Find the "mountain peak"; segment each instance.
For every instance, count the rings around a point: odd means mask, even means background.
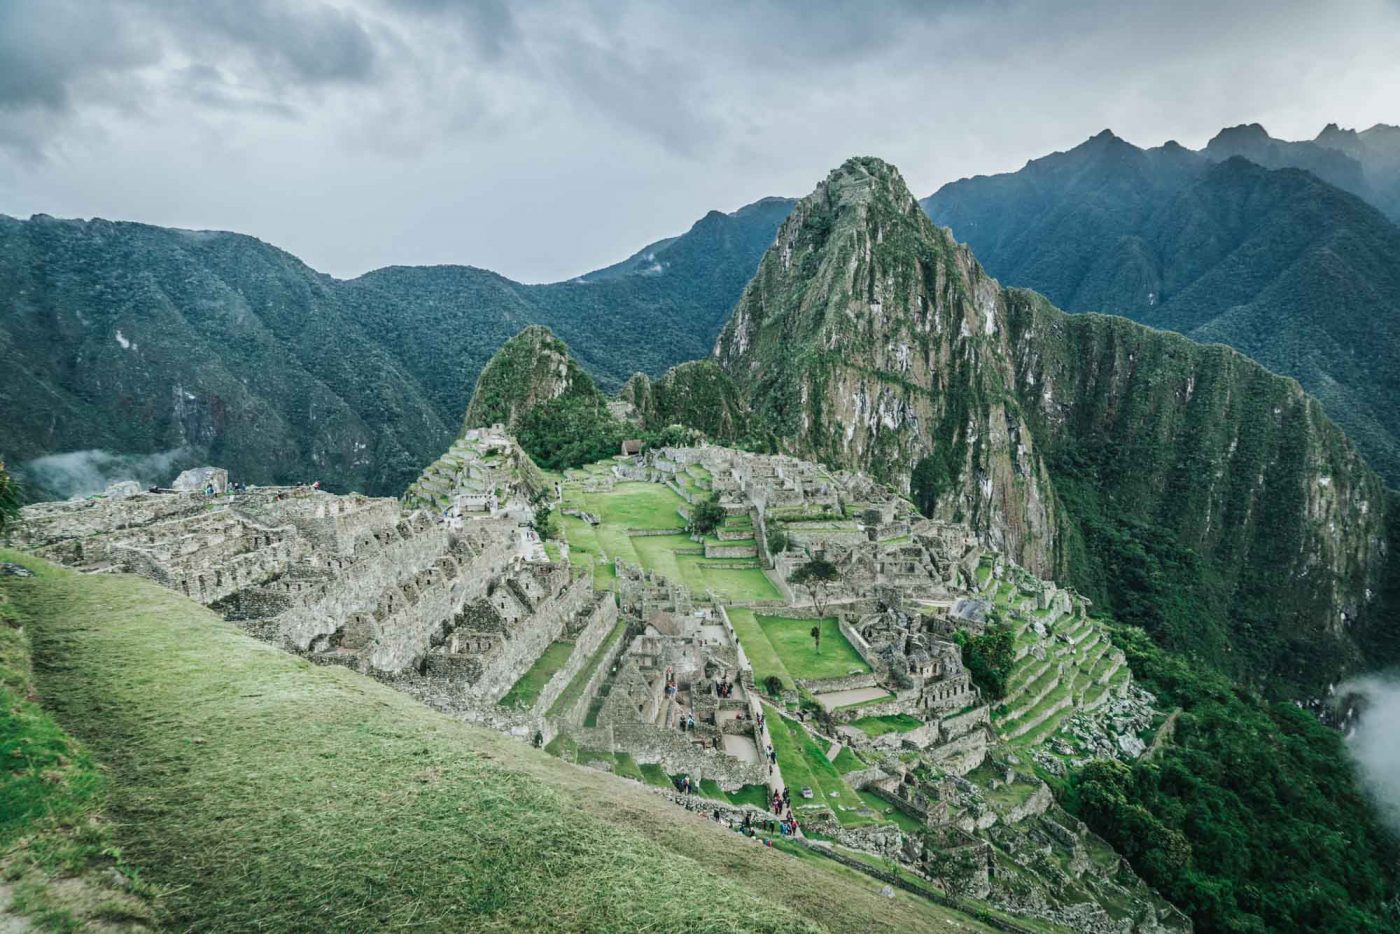
[[[522,418],[537,406],[568,395],[601,400],[601,394],[592,380],[572,357],[566,344],[544,325],[530,325],[502,345],[482,370],[477,380],[464,422],[464,429],[501,424],[510,432],[516,431]]]
[[[1265,141],[1271,139],[1270,135],[1262,125],[1256,122],[1247,124],[1240,124],[1232,127],[1222,128],[1210,142],[1229,140],[1234,141]]]

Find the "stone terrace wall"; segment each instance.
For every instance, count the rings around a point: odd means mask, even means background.
[[[610,594],[604,594],[597,598],[594,606],[590,612],[588,621],[576,638],[573,651],[564,666],[557,671],[542,691],[533,708],[535,713],[542,714],[548,710],[587,663],[617,622],[618,615],[615,602]]]
[[[563,633],[569,620],[587,605],[593,597],[592,579],[586,575],[572,582],[559,594],[544,601],[536,607],[535,612],[522,619],[494,651],[485,658],[480,679],[465,689],[465,694],[482,702],[496,703],[534,663],[549,645]]]

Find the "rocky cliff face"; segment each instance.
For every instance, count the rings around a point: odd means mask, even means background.
[[[593,381],[571,356],[566,345],[543,326],[531,325],[505,343],[488,362],[478,378],[465,418],[464,429],[502,424],[511,433],[519,428],[521,419],[532,410],[556,399],[575,397],[601,401],[601,395]]]
[[[788,218],[717,342],[716,355],[787,449],[837,465],[862,469],[912,495],[928,515],[966,523],[1024,565],[1043,573],[1052,569],[1054,506],[1048,475],[1012,394],[1002,290],[947,233],[932,226],[892,167],[875,159],[853,159],[831,174]]]
[[[1375,597],[1385,564],[1385,492],[1340,431],[1294,383],[1221,346],[1205,346],[1112,317],[1064,315],[1035,293],[1002,289],[946,231],[928,221],[893,168],[875,159],[852,159],[795,208],[717,342],[715,355],[789,450],[841,466],[861,468],[904,489],[931,515],[963,521],[1026,565],[1071,582],[1126,620],[1146,626],[1170,646],[1289,693],[1309,693],[1362,660],[1352,633],[1382,612]]]

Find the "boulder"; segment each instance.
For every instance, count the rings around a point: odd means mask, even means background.
[[[225,469],[214,467],[199,467],[183,471],[172,484],[172,488],[177,491],[203,493],[212,485],[215,494],[221,494],[226,491],[228,483],[228,474]]]
[[[140,483],[132,480],[126,480],[113,483],[107,487],[104,493],[106,498],[114,500],[127,498],[142,493],[144,489]]]

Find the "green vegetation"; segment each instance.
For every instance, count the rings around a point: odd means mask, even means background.
[[[21,499],[18,485],[7,471],[4,461],[0,461],[0,535],[18,519]]]
[[[714,591],[722,600],[742,602],[776,600],[782,596],[755,560],[703,558],[703,549],[680,530],[685,521],[677,510],[686,504],[672,489],[660,484],[630,481],[617,483],[609,492],[584,493],[577,482],[571,481],[565,484],[564,506],[583,510],[600,517],[601,523],[594,527],[574,517],[564,517],[563,529],[571,547],[571,560],[576,564],[594,564],[596,585],[603,589],[611,585],[613,573],[602,560],[604,556],[655,571],[699,593]],[[676,528],[678,535],[630,535],[628,530],[657,531]]]
[[[631,403],[647,429],[653,431],[677,424],[699,431],[712,442],[763,450],[772,449],[773,440],[753,417],[733,380],[711,360],[703,359],[676,365],[654,382],[640,372],[627,381],[620,394],[621,399]]]
[[[1400,230],[1359,199],[1305,172],[1276,172],[1239,159],[1215,165],[1184,152],[1142,150],[1108,134],[1009,174],[953,182],[922,203],[928,213],[970,246],[989,272],[1003,283],[1034,289],[1068,312],[1108,312],[1205,341],[1227,343],[1276,372],[1297,378],[1324,406],[1392,486],[1400,483],[1400,369],[1396,364],[1400,333]],[[1262,146],[1249,156],[1256,163],[1266,151]]]
[[[719,504],[717,495],[713,495],[709,498],[702,500],[692,506],[688,530],[693,534],[705,536],[710,535],[725,522],[725,511]]]
[[[627,628],[626,620],[619,620],[606,636],[589,659],[570,681],[564,690],[550,707],[548,712],[549,716],[558,716],[578,702],[583,695],[583,691],[598,669],[602,662],[610,653]]]
[[[548,646],[528,669],[499,701],[500,706],[521,709],[528,709],[532,707],[544,688],[553,677],[567,662],[574,649],[574,643],[566,641],[555,641]]]
[[[123,861],[103,812],[107,785],[95,760],[38,703],[31,663],[31,648],[23,621],[13,611],[4,592],[0,590],[0,762],[6,763],[0,777],[0,883],[9,888],[10,904],[0,912],[0,920],[18,913],[45,930],[75,931],[89,925],[153,922],[145,888],[136,869]]]
[[[831,762],[842,775],[865,768],[867,764],[860,759],[848,746],[843,746],[837,756]]]
[[[970,636],[966,631],[960,630],[954,634],[954,641],[962,648],[962,659],[975,685],[982,690],[985,698],[990,701],[1002,698],[1007,693],[1007,681],[1015,663],[1015,635],[1010,625],[999,620],[989,621],[986,632],[977,636]]]
[[[1168,706],[1181,706],[1174,734],[1148,761],[1093,763],[1072,778],[1066,798],[1068,806],[1114,846],[1155,889],[1192,916],[1198,931],[1394,931],[1396,899],[1400,884],[1400,849],[1356,784],[1341,735],[1289,703],[1271,703],[1233,686],[1222,676],[1161,650],[1136,628],[1114,628],[1114,642],[1124,649],[1136,674]]]
[[[796,688],[796,680],[788,671],[752,610],[740,607],[727,607],[726,611],[738,639],[743,647],[753,669],[756,683],[768,685],[773,678],[780,687]]]
[[[435,713],[397,691],[343,668],[316,666],[252,639],[197,605],[152,583],[120,575],[81,576],[8,551],[0,556],[37,569],[37,577],[0,579],[27,622],[42,697],[53,699],[55,719],[103,764],[114,845],[161,895],[164,924],[177,929],[362,930],[412,925],[421,928],[669,930],[938,930],[961,917],[931,904],[881,899],[876,890],[687,818],[661,799],[609,775],[568,765],[527,746]]]
[[[783,668],[793,677],[803,680],[837,678],[850,674],[869,672],[870,668],[842,633],[835,618],[829,617],[817,620],[764,615],[756,615],[756,621],[766,640],[781,659]],[[821,631],[820,652],[809,634],[814,625]]]
[[[789,583],[807,590],[816,609],[819,614],[823,612],[825,599],[829,591],[840,579],[840,573],[835,564],[823,557],[813,557],[796,568],[789,576]]]
[[[580,466],[618,453],[622,440],[629,435],[628,429],[609,414],[604,399],[599,398],[561,397],[529,409],[520,422],[518,440],[521,446],[538,465],[546,469],[557,470]]]
[[[909,732],[924,725],[923,721],[915,717],[904,714],[890,714],[892,715],[866,716],[852,721],[851,725],[856,726],[872,738],[894,732]]]
[[[831,809],[840,823],[846,826],[862,826],[872,823],[871,818],[858,813],[864,806],[858,795],[846,782],[841,773],[826,757],[824,750],[798,722],[778,714],[774,708],[770,708],[766,721],[784,782],[791,790],[794,813],[802,820],[804,805],[820,805]],[[801,798],[800,791],[805,787],[812,788],[814,795],[811,801]]]

